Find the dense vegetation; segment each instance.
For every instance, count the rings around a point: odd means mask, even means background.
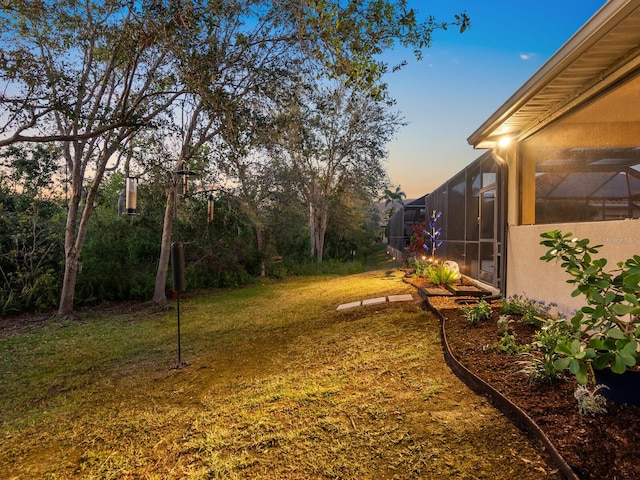
[[[195,197],[184,199],[179,205],[175,235],[186,243],[187,289],[233,287],[248,283],[261,274],[260,265],[266,259],[266,275],[273,277],[309,272],[321,273],[333,263],[346,261],[358,264],[367,258],[379,233],[377,213],[363,205],[342,208],[339,215],[332,216],[328,229],[325,266],[308,257],[308,232],[303,205],[274,203],[265,219],[267,245],[261,258],[250,222],[237,208],[236,199],[230,196],[216,197],[214,221],[209,225],[206,220],[206,198]],[[117,203],[124,181],[121,174],[113,174],[101,189],[82,255],[76,295],[78,304],[94,303],[109,300],[149,300],[153,291],[159,253],[164,210],[163,191],[150,185],[142,185],[139,192],[138,215],[118,215]],[[0,314],[4,315],[27,310],[46,310],[54,308],[59,300],[63,269],[65,201],[54,197],[44,199],[29,192],[18,193],[3,181],[0,187]],[[168,288],[172,288],[170,274]]]
[[[417,57],[431,44],[432,31],[456,24],[462,33],[470,23],[464,12],[443,23],[417,12],[401,0],[300,2],[296,0],[151,1],[33,2],[0,2],[0,175],[1,269],[0,312],[49,308],[58,295],[58,318],[74,318],[74,307],[84,302],[115,298],[148,298],[155,303],[165,302],[172,240],[187,243],[189,287],[235,285],[268,271],[280,274],[312,256],[320,263],[327,258],[354,258],[371,239],[368,208],[390,184],[382,165],[387,145],[403,122],[386,90],[384,76],[390,67],[379,55],[397,46],[412,48]],[[211,219],[209,199],[215,202],[216,217]]]

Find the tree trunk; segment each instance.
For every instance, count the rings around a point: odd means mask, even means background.
[[[65,268],[60,301],[57,316],[63,318],[73,318],[75,291],[80,264],[79,259],[86,235],[89,219],[92,213],[95,196],[97,188],[92,187],[87,195],[80,219],[79,225],[76,230],[76,225],[80,210],[80,205],[82,198],[82,183],[73,181],[72,190],[72,197],[70,200],[69,207],[65,229]],[[101,180],[96,176],[95,183]]]
[[[257,248],[261,258],[260,261],[260,277],[266,277],[266,263],[265,259],[262,254],[263,254],[263,243],[264,245],[263,232],[261,227],[257,222],[253,224],[256,237],[256,242]]]
[[[78,208],[78,203],[74,200],[70,203],[65,230],[65,258],[64,277],[62,287],[61,296],[57,316],[61,318],[68,318],[73,317],[73,309],[77,276],[79,254],[75,245],[76,241],[76,223]]]
[[[170,252],[174,213],[175,191],[175,186],[172,182],[167,194],[167,199],[165,209],[163,225],[163,230],[161,240],[161,249],[155,281],[154,293],[151,301],[155,303],[161,303],[166,301],[166,283],[168,271],[168,266],[170,258]]]
[[[316,205],[310,202],[309,206],[310,244],[311,242],[310,255],[311,258],[315,257],[317,262],[321,263],[323,260],[324,242],[328,218],[328,206],[321,202],[317,202],[321,205]]]
[[[309,199],[309,217],[310,239],[310,246],[309,257],[312,258],[316,255],[316,227],[315,210],[313,202]]]
[[[325,236],[327,227],[328,217],[328,206],[327,202],[323,202],[317,209],[316,225],[315,229],[316,235],[316,258],[318,263],[323,262],[324,250]]]

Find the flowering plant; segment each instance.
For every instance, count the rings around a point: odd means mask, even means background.
[[[574,334],[566,341],[556,346],[556,351],[564,357],[556,361],[555,365],[558,370],[569,368],[570,372],[575,375],[579,384],[586,385],[593,368],[598,370],[609,368],[615,373],[624,373],[628,367],[634,367],[638,361],[638,341],[640,337],[640,255],[635,255],[626,261],[617,263],[617,268],[606,271],[607,260],[603,258],[592,258],[600,246],[589,246],[589,239],[575,239],[571,233],[563,234],[558,230],[540,234],[544,240],[540,243],[550,249],[540,259],[545,261],[560,260],[561,265],[570,276],[567,282],[576,285],[572,296],[584,295],[587,304],[575,313],[570,321]]]
[[[426,223],[424,221],[419,224],[414,222],[412,225],[413,233],[410,241],[409,250],[414,253],[419,254],[424,251],[424,232],[426,227]]]

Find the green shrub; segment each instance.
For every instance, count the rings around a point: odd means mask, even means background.
[[[501,303],[501,309],[504,314],[515,315],[521,315],[524,323],[536,326],[540,326],[550,316],[549,312],[556,304],[547,304],[543,301],[530,299],[523,295],[513,295],[507,298],[502,298]]]
[[[520,345],[517,343],[516,334],[509,331],[505,331],[501,336],[499,342],[493,345],[493,347],[496,351],[510,355],[519,355],[528,352],[530,348],[530,346],[526,344]]]
[[[589,240],[574,238],[571,233],[562,234],[558,229],[541,234],[543,246],[549,249],[541,259],[546,262],[558,261],[570,278],[566,281],[576,287],[571,296],[583,296],[587,304],[574,314],[570,321],[573,337],[559,344],[555,350],[564,357],[557,360],[555,366],[560,369],[569,369],[579,384],[586,385],[595,370],[610,368],[612,372],[621,374],[638,363],[638,346],[640,342],[640,254],[616,264],[617,268],[609,269],[607,258],[593,258],[600,246],[589,246]]]
[[[458,278],[458,272],[454,271],[444,264],[441,263],[437,264],[429,264],[426,270],[425,275],[429,281],[436,285],[449,285],[454,283]]]
[[[528,376],[531,381],[546,383],[552,383],[563,378],[562,370],[557,369],[555,363],[561,357],[556,351],[557,346],[567,341],[572,335],[572,330],[570,326],[563,317],[559,319],[547,319],[542,326],[539,331],[537,331],[532,340],[530,358],[520,363],[523,365],[521,372]]]
[[[464,315],[471,325],[475,325],[483,320],[488,320],[491,315],[491,307],[485,300],[481,299],[475,306],[470,307],[466,307],[462,309]]]

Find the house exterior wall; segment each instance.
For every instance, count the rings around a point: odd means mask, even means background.
[[[563,117],[526,138],[516,141],[504,151],[496,150],[509,164],[509,190],[507,222],[507,270],[506,295],[523,294],[530,298],[558,303],[565,312],[585,306],[583,296],[571,297],[572,285],[566,283],[568,277],[559,264],[549,264],[538,259],[545,253],[545,247],[540,245],[541,233],[557,229],[580,239],[588,238],[591,245],[602,245],[597,257],[607,259],[609,268],[614,269],[617,263],[640,253],[640,116],[636,113],[640,101],[640,75],[634,74],[628,80],[582,104],[578,104]],[[629,103],[636,107],[631,110],[626,107]],[[615,123],[615,131],[609,127]]]
[[[492,283],[504,296],[519,295],[555,303],[567,314],[585,305],[582,297],[572,297],[573,286],[567,283],[568,276],[559,264],[547,263],[539,259],[545,252],[540,234],[556,229],[580,239],[589,238],[591,246],[602,245],[596,257],[607,259],[610,268],[640,252],[640,28],[640,1],[611,0],[467,140],[475,147],[490,150],[426,197],[427,212],[440,210],[447,222],[442,233],[443,244],[440,254],[459,263],[464,274],[488,284],[479,266],[488,265],[494,273]],[[494,237],[490,238],[482,228],[487,197],[497,205]],[[484,195],[491,186],[475,180],[485,178],[479,166],[496,164],[495,196]],[[496,248],[482,255],[492,239]],[[473,238],[479,227],[482,234]],[[501,141],[511,139],[507,146]]]
[[[547,263],[539,259],[546,251],[546,247],[540,245],[540,234],[555,229],[565,233],[571,232],[578,239],[589,238],[591,246],[602,245],[598,254],[593,258],[607,258],[609,268],[615,268],[617,263],[640,253],[640,219],[630,219],[618,221],[537,225],[510,226],[507,237],[509,251],[507,285],[507,295],[524,294],[529,298],[558,303],[560,310],[568,314],[573,310],[584,306],[584,297],[571,297],[573,286],[567,283],[568,276],[558,263]]]

